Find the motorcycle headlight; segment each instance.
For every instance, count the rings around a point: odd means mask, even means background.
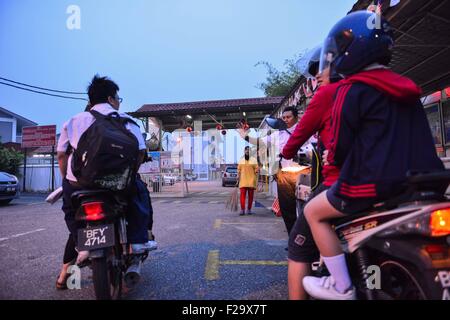
[[[415,234],[434,237],[438,237],[450,235],[450,208],[444,208],[427,213],[413,218],[387,229],[382,231],[379,235],[384,236]]]
[[[304,170],[310,167],[308,166],[291,166],[280,169],[283,172],[289,172],[296,173]]]

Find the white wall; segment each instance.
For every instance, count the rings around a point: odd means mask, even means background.
[[[51,184],[52,180],[51,169],[51,164],[44,164],[40,165],[27,165],[26,172],[26,192],[51,192]],[[55,175],[55,189],[61,186],[62,181],[58,166],[56,163],[54,167]],[[20,188],[23,192],[23,165],[19,169],[19,174]]]

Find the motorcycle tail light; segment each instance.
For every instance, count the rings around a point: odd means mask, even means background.
[[[103,219],[105,217],[103,209],[103,203],[101,202],[88,202],[90,203],[86,203],[82,204],[82,206],[86,215],[86,220],[91,221],[95,221]]]
[[[450,249],[445,245],[428,245],[424,247],[425,251],[428,253],[432,260],[442,260],[447,258],[450,252]]]
[[[430,227],[431,235],[435,237],[450,235],[450,208],[446,208],[444,209],[438,210],[431,212],[430,219]]]

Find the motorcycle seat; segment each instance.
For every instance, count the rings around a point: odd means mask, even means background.
[[[370,215],[372,213],[377,213],[394,209],[403,204],[415,201],[445,201],[445,192],[450,182],[450,170],[444,170],[446,171],[432,172],[408,172],[404,191],[383,202],[374,205],[372,208],[360,213],[349,215],[345,217],[331,220],[331,223],[336,226],[355,220],[361,217]]]
[[[380,212],[375,210],[375,209],[371,210],[365,211],[359,213],[348,215],[344,217],[330,220],[331,224],[335,226],[338,226],[355,220],[362,217],[369,216],[372,214],[373,214]]]
[[[71,198],[78,198],[92,196],[103,195],[109,193],[111,193],[111,191],[102,189],[94,189],[90,190],[83,190],[75,191],[71,196]]]
[[[90,190],[83,190],[75,191],[71,196],[71,200],[72,204],[74,207],[78,207],[83,199],[88,198],[96,198],[103,199],[108,197],[109,199],[113,193],[109,190],[101,189],[92,189]]]
[[[416,190],[422,190],[430,191],[445,192],[450,182],[450,170],[443,170],[445,171],[431,172],[408,172],[406,184]]]

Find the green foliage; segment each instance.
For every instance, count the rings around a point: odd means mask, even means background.
[[[10,174],[17,175],[19,166],[22,164],[23,156],[23,154],[14,150],[5,148],[4,147],[0,145],[0,171],[6,172]]]
[[[281,71],[277,69],[272,65],[266,61],[262,61],[258,62],[255,66],[263,65],[267,70],[267,75],[266,80],[262,83],[258,84],[257,87],[263,91],[267,97],[282,96],[286,96],[300,76],[300,74],[297,70],[296,65],[296,61],[300,58],[300,54],[299,56],[294,56],[294,58],[285,60],[283,65],[285,70]]]

